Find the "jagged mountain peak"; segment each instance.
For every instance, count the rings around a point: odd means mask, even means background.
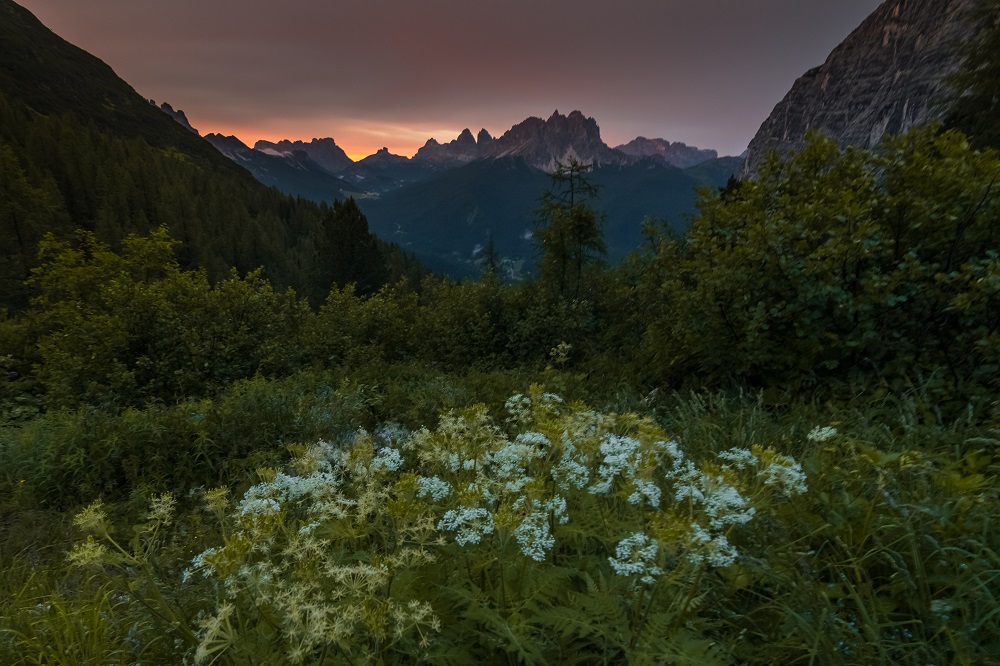
[[[161,111],[163,111],[181,125],[194,134],[198,135],[199,133],[190,123],[183,110],[177,109],[176,111],[168,102],[163,102],[159,107]],[[155,107],[155,102],[150,101]]]
[[[628,143],[617,146],[614,149],[634,158],[646,158],[650,157],[660,159],[667,164],[681,168],[687,168],[718,157],[717,151],[709,149],[702,149],[692,146],[688,146],[682,142],[671,142],[662,138],[650,139],[640,136]]]
[[[257,141],[254,146],[255,150],[275,155],[287,154],[297,151],[303,151],[318,165],[332,174],[338,174],[354,163],[347,155],[343,149],[338,146],[333,138],[327,137],[325,138],[313,138],[310,142],[283,140],[274,143],[262,140]]]
[[[481,157],[481,145],[467,127],[461,132],[457,138],[443,145],[433,138],[429,139],[422,148],[418,150],[413,159],[419,161],[443,167],[452,167],[465,164]],[[482,129],[480,136],[486,131]]]
[[[251,148],[234,135],[226,136],[216,133],[209,133],[204,138],[221,153],[232,160],[237,161],[239,157],[251,151]]]
[[[575,110],[564,116],[557,110],[546,120],[536,117],[530,117],[515,125],[501,136],[490,143],[483,152],[485,157],[522,157],[532,166],[551,172],[555,167],[556,162],[564,162],[571,158],[597,165],[621,165],[629,161],[625,155],[610,148],[601,138],[599,126],[594,118],[585,116],[581,111]]]

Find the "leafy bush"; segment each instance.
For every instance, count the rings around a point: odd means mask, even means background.
[[[239,379],[259,373],[272,376],[288,374],[301,363],[302,345],[298,340],[310,311],[291,291],[277,294],[257,270],[240,279],[235,273],[212,288],[204,272],[182,271],[173,253],[176,244],[162,227],[147,237],[128,236],[117,254],[89,233],[79,232],[77,246],[48,237],[40,244],[40,266],[33,270],[32,284],[38,292],[32,303],[32,321],[38,332],[39,365],[36,374],[46,389],[49,407],[89,404],[113,408],[155,401],[170,403],[184,397],[209,395]]]
[[[715,596],[720,573],[765,541],[757,523],[782,522],[790,498],[806,490],[805,476],[796,462],[770,448],[734,449],[697,464],[651,420],[631,414],[599,414],[536,389],[508,400],[506,422],[494,421],[481,406],[445,414],[436,429],[408,433],[392,427],[364,432],[342,446],[321,442],[312,448],[298,447],[289,472],[270,471],[232,508],[221,489],[207,494],[208,508],[219,517],[222,540],[193,558],[179,585],[199,585],[199,596],[216,594],[216,609],[199,623],[195,660],[264,658],[301,663],[329,659],[455,663],[505,658],[540,664],[597,653],[610,661],[655,661],[667,656],[678,663],[728,663],[728,656],[708,635],[718,619],[707,599]],[[101,508],[96,504],[76,519],[105,541],[82,541],[70,557],[80,563],[120,564],[148,559],[144,553],[123,553],[108,531]]]
[[[994,152],[972,151],[962,134],[925,129],[885,141],[875,153],[851,149],[842,155],[832,141],[814,135],[805,149],[786,162],[774,158],[761,169],[760,177],[723,196],[708,195],[701,201],[701,213],[684,242],[663,242],[657,256],[658,294],[669,305],[647,329],[646,356],[665,378],[700,377],[715,384],[734,376],[757,385],[794,390],[851,386],[902,393],[919,387],[928,402],[953,415],[970,401],[982,404],[992,392],[998,364],[1000,286],[997,249],[1000,238],[1000,157]]]

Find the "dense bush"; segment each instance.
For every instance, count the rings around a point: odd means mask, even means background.
[[[761,169],[760,176],[721,196],[708,195],[701,201],[701,213],[683,241],[663,242],[654,260],[659,266],[650,273],[659,280],[660,316],[647,327],[646,356],[663,377],[700,377],[715,384],[732,376],[761,386],[796,390],[837,386],[902,393],[918,387],[928,403],[954,414],[969,402],[984,404],[996,390],[1000,320],[1000,224],[1000,159],[994,151],[974,152],[960,133],[925,130],[885,141],[875,153],[850,149],[842,155],[833,142],[815,135],[806,148],[786,162],[774,158]]]

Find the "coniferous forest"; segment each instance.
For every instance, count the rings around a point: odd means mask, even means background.
[[[481,278],[458,282],[429,274],[416,259],[374,238],[354,200],[321,206],[262,187],[226,161],[142,132],[128,134],[10,93],[0,96],[0,514],[0,662],[12,664],[874,664],[1000,664],[1000,384],[1000,158],[996,118],[958,108],[945,122],[887,139],[875,150],[846,149],[816,134],[799,154],[767,160],[756,178],[701,192],[698,213],[682,236],[648,219],[645,244],[617,266],[604,262],[600,207],[585,164],[560,164],[548,192],[539,192],[537,272],[528,281],[504,282],[487,252]],[[977,51],[987,64],[955,83],[981,104],[997,104],[996,49]]]

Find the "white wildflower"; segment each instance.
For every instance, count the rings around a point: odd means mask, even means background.
[[[675,501],[680,502],[687,500],[702,505],[703,509],[710,519],[710,526],[717,529],[727,525],[744,524],[750,521],[756,513],[756,508],[748,506],[749,502],[734,486],[728,484],[722,476],[707,476],[697,469],[689,459],[679,468],[675,478]]]
[[[85,509],[79,513],[74,518],[73,523],[83,531],[98,534],[106,534],[109,530],[106,513],[103,508],[102,500],[96,500]]]
[[[678,470],[684,461],[685,456],[679,445],[676,441],[671,440],[667,442],[659,441],[655,442],[654,446],[665,452],[671,459],[673,463],[672,466],[674,470]]]
[[[532,431],[519,434],[515,439],[515,443],[528,446],[534,446],[540,448],[546,448],[551,446],[551,443],[547,437],[541,433]]]
[[[743,448],[734,448],[717,454],[720,459],[727,461],[728,465],[723,465],[724,468],[742,470],[757,466],[758,458],[750,450]]]
[[[567,506],[566,500],[561,496],[557,495],[550,500],[542,501],[533,498],[521,497],[514,503],[513,508],[518,511],[528,506],[528,513],[514,532],[514,536],[525,556],[540,562],[545,560],[549,551],[553,548],[555,541],[550,528],[550,518],[554,520],[559,524],[566,524],[569,519],[566,512]]]
[[[505,408],[513,421],[518,423],[527,421],[530,417],[531,413],[531,402],[530,398],[522,394],[516,394],[507,400],[505,404]]]
[[[639,451],[642,442],[634,438],[608,434],[600,444],[600,452],[605,456],[598,470],[599,481],[591,486],[590,492],[594,494],[605,494],[609,492],[615,479],[620,474],[625,472],[627,477],[634,478],[636,468],[640,464],[642,455]]]
[[[88,536],[86,540],[82,543],[77,543],[67,557],[72,566],[98,566],[106,564],[112,559],[110,551],[102,544],[94,540],[93,536]]]
[[[403,426],[397,423],[391,422],[382,425],[375,433],[376,437],[384,443],[393,444],[397,444],[407,439],[410,435],[409,431]]]
[[[437,476],[431,477],[424,477],[422,476],[418,478],[418,489],[416,495],[419,497],[429,497],[431,501],[438,502],[444,499],[450,495],[452,491],[451,485]]]
[[[552,476],[561,490],[581,489],[588,483],[590,475],[585,455],[581,454],[577,456],[577,449],[564,433],[562,445],[563,453],[560,462],[552,467]]]
[[[215,568],[212,562],[221,552],[216,548],[211,547],[194,557],[191,561],[192,567],[184,572],[184,581],[186,582],[194,572],[200,571],[204,577],[208,578],[215,573]]]
[[[636,478],[632,481],[636,490],[627,498],[630,504],[638,506],[645,500],[652,508],[660,508],[661,490],[654,482]]]
[[[616,574],[624,576],[633,576],[638,575],[643,583],[650,585],[655,584],[657,576],[663,574],[663,569],[656,564],[659,548],[657,542],[641,532],[636,532],[618,543],[616,547],[616,556],[608,558],[612,568]]]
[[[548,517],[545,513],[533,512],[526,516],[515,530],[513,534],[524,555],[536,561],[545,561],[548,552],[554,547],[555,540],[550,531]]]
[[[392,472],[398,471],[404,466],[404,461],[398,449],[388,447],[380,448],[370,465],[370,471],[379,471],[384,470]]]
[[[471,508],[462,506],[457,509],[447,511],[437,525],[438,530],[456,532],[455,540],[461,547],[469,543],[478,544],[483,535],[493,534],[494,528],[493,518],[490,512],[482,508]]]
[[[801,464],[788,457],[783,457],[772,462],[763,470],[759,472],[758,476],[763,477],[765,486],[773,486],[778,488],[787,498],[807,492],[806,475],[802,469]]]
[[[725,535],[719,534],[714,535],[697,523],[693,523],[691,537],[692,550],[688,555],[688,560],[696,565],[706,561],[709,566],[718,568],[727,567],[733,564],[738,557],[739,553],[728,541]]]
[[[271,498],[257,499],[243,500],[239,506],[240,516],[246,516],[257,517],[275,515],[281,512],[281,506],[278,502]]]

